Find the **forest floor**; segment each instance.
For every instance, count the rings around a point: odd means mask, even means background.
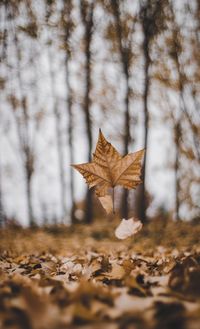
[[[74,227],[52,227],[34,230],[17,228],[1,229],[0,234],[0,328],[19,329],[61,329],[68,328],[99,329],[200,329],[200,223],[174,223],[170,221],[155,220],[143,228],[135,237],[123,241],[115,239],[114,232],[115,222],[109,222],[100,221],[90,226],[78,225]]]

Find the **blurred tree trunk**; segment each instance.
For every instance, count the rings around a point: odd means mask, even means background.
[[[67,129],[67,134],[68,138],[67,143],[69,146],[69,163],[72,164],[74,163],[74,156],[73,133],[73,113],[72,109],[73,95],[70,80],[70,63],[71,55],[70,38],[73,31],[74,26],[73,21],[71,16],[72,6],[72,1],[71,0],[67,1],[63,1],[62,20],[62,24],[64,32],[64,39],[65,61],[66,78],[67,96],[67,112],[68,116]],[[71,203],[71,220],[72,224],[76,223],[75,211],[76,209],[75,200],[74,177],[74,170],[70,165],[70,181]]]
[[[21,99],[20,103],[21,111],[21,119],[17,113],[18,109],[13,105],[13,112],[15,116],[19,140],[21,148],[22,155],[22,159],[24,164],[25,176],[25,180],[26,192],[28,212],[28,221],[30,226],[32,227],[36,225],[33,213],[32,200],[32,190],[31,186],[32,182],[32,177],[34,170],[34,157],[33,146],[30,140],[29,135],[29,123],[30,118],[28,112],[27,98],[23,94],[23,84],[21,74],[21,70],[20,63],[21,53],[19,45],[17,36],[15,31],[14,41],[15,43],[16,51],[17,59],[16,57],[17,62],[17,66],[18,86],[20,91]]]
[[[146,191],[146,185],[147,173],[146,169],[147,165],[147,155],[148,147],[149,125],[149,118],[148,99],[150,83],[149,75],[149,71],[150,61],[148,49],[148,41],[144,39],[143,50],[145,55],[144,74],[145,77],[144,82],[143,107],[144,105],[144,146],[145,150],[143,163],[141,177],[142,175],[142,183],[138,188],[138,190],[136,196],[136,211],[137,215],[144,224],[147,220],[146,210],[147,210],[148,203]]]
[[[66,79],[68,94],[67,104],[68,116],[68,137],[69,151],[69,155],[70,159],[69,160],[70,164],[74,164],[74,154],[73,135],[73,121],[72,102],[72,91],[70,86],[69,69],[69,65],[68,60],[70,60],[66,58]],[[74,184],[74,171],[71,165],[70,168],[70,181],[71,201],[71,220],[73,224],[76,223],[75,211],[76,209],[75,201]]]
[[[124,131],[123,150],[124,154],[127,154],[128,152],[130,140],[130,100],[131,92],[129,80],[130,79],[129,72],[130,60],[128,60],[132,57],[130,56],[131,48],[131,44],[127,43],[129,44],[125,46],[123,46],[123,28],[120,17],[120,5],[119,0],[111,0],[112,7],[115,21],[116,29],[116,33],[119,47],[119,51],[126,85],[125,92],[125,111],[124,126],[123,133]],[[122,203],[121,212],[122,218],[123,218],[127,219],[129,210],[128,204],[128,200],[129,192],[126,188],[123,192],[122,199]],[[133,23],[134,25],[134,20]]]
[[[173,39],[170,55],[175,64],[176,69],[178,78],[177,79],[178,84],[179,102],[179,108],[180,116],[187,121],[188,125],[191,135],[193,143],[193,148],[196,159],[200,164],[200,146],[198,130],[198,120],[196,123],[190,113],[190,104],[189,107],[185,98],[185,87],[187,87],[188,81],[187,77],[182,66],[181,59],[184,49],[183,38],[180,27],[178,26],[172,2],[170,5],[170,11],[172,22],[172,41]],[[175,138],[176,154],[175,169],[176,189],[175,216],[176,220],[180,220],[180,202],[181,204],[180,195],[181,188],[180,167],[180,158],[182,151],[182,147],[180,146],[181,134],[181,123],[179,118],[178,121],[175,125]],[[195,103],[195,98],[196,94],[194,92],[193,98]],[[195,78],[194,80],[193,86],[195,86]]]
[[[56,73],[53,67],[55,62],[54,60],[54,56],[52,52],[53,51],[52,46],[54,42],[51,34],[52,32],[51,16],[54,14],[54,3],[52,2],[46,1],[46,14],[45,18],[46,20],[46,24],[48,28],[48,37],[47,41],[48,47],[49,72],[50,78],[51,94],[53,101],[53,112],[55,120],[56,149],[58,162],[58,167],[60,186],[60,191],[61,195],[60,200],[61,211],[62,215],[61,214],[62,219],[65,219],[67,214],[67,209],[66,202],[67,198],[66,191],[65,172],[64,165],[64,158],[62,138],[62,120],[58,102],[58,97],[56,93]],[[61,19],[59,23],[63,28],[63,16],[66,14],[61,11]]]
[[[7,63],[7,42],[6,37],[7,33],[6,24],[6,15],[4,15],[4,21],[2,21],[2,26],[4,26],[4,28],[2,34],[2,42],[0,51],[0,55],[1,61]],[[2,195],[3,195],[2,190],[2,171],[1,162],[0,165],[0,227],[1,227],[6,224],[6,217],[4,213]],[[1,94],[2,96],[3,94],[4,85],[2,89],[0,86]],[[4,8],[0,8],[5,10],[6,10],[5,6]],[[0,150],[0,152],[0,158],[2,155]],[[1,100],[2,102],[2,97]],[[1,151],[1,147],[0,149]]]
[[[180,196],[179,198],[180,192],[180,174],[179,170],[180,152],[180,143],[181,133],[180,122],[176,123],[174,127],[175,141],[175,219],[178,220],[180,219],[179,213],[180,205]]]
[[[143,34],[143,42],[142,49],[143,47],[144,65],[144,86],[143,97],[144,119],[144,144],[145,152],[143,165],[142,172],[142,178],[143,182],[140,188],[141,194],[139,198],[140,203],[138,207],[139,212],[139,216],[143,223],[147,221],[147,217],[146,210],[147,212],[148,203],[146,189],[147,174],[148,152],[149,128],[149,123],[150,119],[149,114],[149,102],[150,86],[151,80],[150,75],[151,57],[150,59],[151,44],[155,37],[162,32],[165,28],[165,12],[164,10],[166,3],[165,1],[157,0],[148,1],[150,0],[141,1],[140,10],[140,18]]]
[[[50,75],[51,91],[51,95],[53,99],[53,111],[55,119],[55,125],[56,141],[56,145],[58,162],[59,178],[60,184],[61,198],[60,202],[61,201],[60,205],[61,205],[62,218],[65,219],[67,214],[66,201],[67,198],[66,193],[65,175],[64,166],[64,159],[62,143],[61,121],[58,103],[57,96],[55,92],[55,84],[56,86],[55,77],[55,73],[53,69],[53,58],[51,54],[49,48],[48,52],[49,58]]]
[[[19,18],[21,13],[18,4],[15,2],[5,2],[6,16],[8,19],[9,26],[7,26],[12,42],[12,50],[15,61],[7,68],[11,70],[14,68],[16,76],[17,84],[16,90],[12,91],[10,95],[8,95],[8,100],[10,103],[15,121],[21,157],[24,171],[25,181],[25,190],[27,202],[27,214],[29,225],[34,226],[36,225],[33,212],[32,199],[32,182],[35,166],[35,138],[34,134],[35,130],[35,113],[30,111],[29,96],[30,94],[26,91],[30,86],[32,79],[28,79],[28,84],[22,73],[25,73],[26,65],[32,67],[34,55],[32,53],[32,49],[26,50],[29,58],[24,61],[24,51],[22,38],[20,38],[20,27]],[[24,10],[25,16],[29,24],[24,25],[24,33],[32,44],[37,39],[38,35],[37,15],[34,13],[33,8],[29,3],[24,3]],[[35,80],[31,87],[31,92],[35,87]],[[35,101],[37,97],[35,92]],[[35,104],[36,108],[37,104]]]
[[[5,215],[3,210],[2,195],[2,188],[1,173],[1,167],[0,170],[0,228],[5,225],[6,219],[5,220]]]
[[[178,76],[179,90],[180,106],[180,110],[184,115],[190,127],[192,135],[195,152],[199,162],[200,162],[200,140],[198,134],[196,134],[196,127],[189,112],[185,99],[184,90],[187,83],[187,77],[182,68],[181,62],[180,58],[182,53],[183,48],[182,43],[182,39],[181,32],[176,22],[174,10],[172,5],[172,3],[170,7],[171,11],[173,24],[173,50],[171,54],[172,57],[175,63],[176,68]]]
[[[83,109],[84,107],[85,121],[86,129],[88,144],[88,161],[91,161],[92,147],[92,125],[90,109],[91,105],[90,95],[92,86],[91,75],[91,44],[93,32],[93,17],[94,5],[93,1],[89,2],[86,0],[81,0],[80,4],[81,12],[81,17],[84,28],[84,32],[85,54],[86,61],[85,68],[85,84],[86,82]],[[93,191],[90,189],[87,190],[86,201],[85,216],[84,221],[88,224],[92,222],[93,218]]]
[[[144,224],[147,220],[146,212],[147,208],[146,189],[146,180],[147,172],[146,174],[147,158],[148,147],[149,119],[149,115],[148,100],[150,85],[149,69],[151,61],[150,60],[150,37],[149,30],[150,26],[149,21],[150,20],[149,13],[149,5],[148,1],[141,6],[140,13],[142,27],[143,33],[143,44],[144,66],[144,87],[143,98],[144,120],[144,145],[145,151],[142,172],[142,183],[140,189],[140,195],[138,199],[140,203],[138,207],[138,215]]]
[[[5,221],[4,220],[4,216],[2,202],[2,195],[0,190],[0,228],[3,226]]]
[[[13,99],[10,100],[16,124],[18,137],[19,141],[22,160],[24,170],[25,174],[25,188],[27,203],[27,212],[28,222],[31,227],[35,226],[35,221],[33,213],[32,202],[32,187],[31,189],[32,182],[32,178],[34,171],[34,155],[32,146],[29,139],[29,124],[28,120],[29,120],[27,113],[27,101],[25,95],[22,100],[21,100],[19,104],[19,108],[18,109],[15,105],[15,100]],[[23,116],[19,117],[16,112],[18,111],[21,106],[22,110],[22,115]],[[23,121],[23,128],[22,125],[22,119]]]
[[[149,115],[148,100],[150,84],[149,71],[150,64],[149,47],[149,41],[148,34],[147,34],[144,29],[145,34],[144,35],[143,49],[144,55],[144,62],[145,60],[144,67],[144,92],[143,96],[144,106],[144,145],[145,151],[143,164],[142,173],[142,178],[143,182],[141,186],[142,189],[141,194],[142,194],[140,210],[141,212],[140,217],[143,222],[146,222],[147,219],[146,214],[147,207],[146,190],[146,181],[147,173],[146,169],[147,161],[148,143],[149,129]]]
[[[25,166],[26,184],[26,191],[28,207],[28,211],[29,223],[31,227],[35,226],[35,222],[33,214],[32,199],[32,190],[31,185],[33,170],[33,159],[31,155],[30,153],[29,155],[30,150],[28,147],[26,152],[25,150]]]
[[[172,32],[173,41],[171,53],[170,54],[172,58],[175,63],[175,66],[177,70],[178,76],[178,85],[179,101],[178,118],[173,114],[172,113],[174,128],[174,133],[175,155],[175,169],[174,167],[175,173],[175,216],[174,216],[177,221],[180,220],[180,192],[181,188],[180,181],[180,162],[181,148],[180,144],[181,134],[181,127],[180,118],[182,110],[183,90],[183,83],[179,63],[179,56],[182,50],[182,47],[180,41],[180,34],[178,37],[178,30],[176,24],[172,6],[171,4],[170,8],[172,16],[173,31]]]

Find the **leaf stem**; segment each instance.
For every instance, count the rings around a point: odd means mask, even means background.
[[[113,214],[115,214],[114,201],[114,187],[113,187],[112,191],[112,195],[113,209]]]

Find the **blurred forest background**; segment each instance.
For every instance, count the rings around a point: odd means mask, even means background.
[[[143,169],[143,184],[135,191],[129,193],[118,190],[116,202],[122,216],[126,217],[132,212],[145,221],[149,216],[165,216],[176,219],[191,220],[200,216],[200,0],[39,0],[0,0],[0,202],[0,224],[3,225],[11,220],[16,220],[25,225],[60,223],[75,223],[78,219],[90,223],[97,216],[104,216],[91,192],[87,188],[81,176],[70,167],[70,163],[80,163],[90,161],[97,139],[99,127],[113,145],[123,154],[146,147]]]

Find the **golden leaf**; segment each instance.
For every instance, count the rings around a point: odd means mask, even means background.
[[[104,203],[104,199],[101,198],[108,195],[108,188],[113,188],[118,185],[120,185],[127,189],[132,189],[141,183],[141,163],[144,152],[144,149],[137,152],[128,154],[126,156],[122,157],[114,147],[105,138],[100,129],[97,145],[95,151],[93,155],[93,161],[90,163],[85,163],[77,165],[71,165],[82,174],[90,188],[95,187],[96,189],[96,195],[100,198],[100,201]],[[111,203],[112,199],[110,198],[106,198],[106,204],[105,208],[109,212],[112,205]]]
[[[99,131],[99,136],[95,151],[93,154],[93,162],[94,162],[102,167],[103,167],[109,171],[110,175],[112,175],[112,168],[115,166],[116,162],[122,158],[120,154],[118,152],[112,145],[112,144],[107,141],[100,130]]]
[[[112,263],[112,268],[111,272],[105,273],[104,274],[107,278],[112,279],[120,280],[123,279],[126,274],[125,270],[124,270],[123,266],[120,265],[116,263],[114,263],[113,265]]]
[[[133,153],[128,154],[117,162],[113,169],[112,175],[113,179],[113,186],[120,185],[124,187],[125,188],[130,189],[134,188],[141,183],[140,175],[141,173],[141,162],[144,152],[144,150],[140,150],[140,151]]]

